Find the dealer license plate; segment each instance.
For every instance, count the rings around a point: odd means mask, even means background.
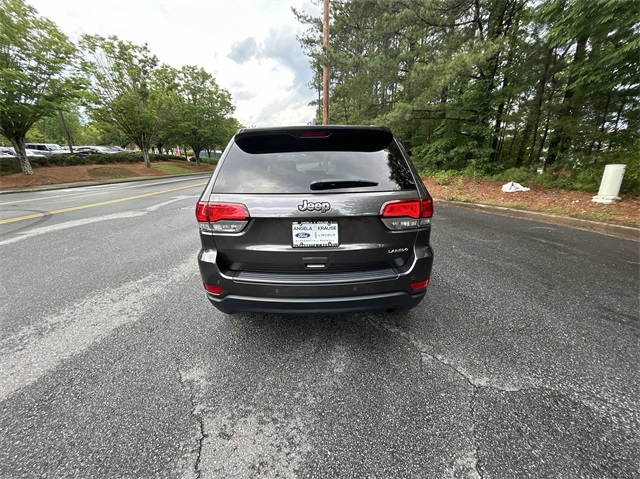
[[[338,223],[329,221],[316,221],[312,222],[292,222],[292,246],[301,248],[308,247],[328,247],[339,246]]]

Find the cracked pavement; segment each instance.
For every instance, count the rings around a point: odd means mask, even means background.
[[[19,240],[3,232],[2,270],[13,272],[1,285],[0,388],[0,477],[333,478],[364,477],[371,478],[640,477],[640,381],[639,252],[637,243],[559,227],[440,206],[433,223],[434,271],[425,302],[407,313],[303,317],[221,314],[205,302],[195,260],[197,233],[192,217],[192,198],[173,200],[146,198],[138,208],[150,213],[131,216],[120,203],[106,220],[83,225],[80,211],[67,220],[67,229],[50,225],[43,242],[22,227]],[[149,248],[148,231],[153,231],[157,247]],[[100,254],[94,253],[96,237],[100,240]],[[86,271],[96,272],[87,282]]]

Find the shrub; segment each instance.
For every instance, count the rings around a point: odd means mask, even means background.
[[[6,158],[2,157],[4,158],[0,158],[0,175],[6,175],[18,173],[22,171],[18,158]]]
[[[499,181],[506,181],[504,182],[512,181],[523,184],[524,183],[531,183],[535,181],[539,181],[536,177],[538,174],[527,168],[510,168],[506,170],[498,173],[492,176],[491,179]]]
[[[218,164],[219,158],[207,158],[205,157],[200,159],[200,162],[203,164],[216,166]]]
[[[32,167],[59,166],[87,165],[92,164],[129,163],[139,163],[143,161],[142,155],[139,151],[135,153],[95,154],[88,155],[64,154],[52,155],[48,157],[29,157],[29,161]],[[22,172],[18,158],[0,158],[0,175],[6,175]],[[185,157],[163,154],[149,154],[150,161],[186,161]],[[205,163],[216,165],[217,161],[212,159]]]
[[[453,170],[443,170],[435,172],[432,176],[435,178],[437,185],[448,185],[456,176],[460,176],[460,172]]]

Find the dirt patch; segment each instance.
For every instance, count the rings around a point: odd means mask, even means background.
[[[98,167],[88,170],[88,174],[94,179],[108,179],[125,178],[131,176],[131,172],[127,168],[117,167]]]
[[[164,176],[167,172],[153,166],[160,164],[171,164],[187,172],[203,172],[212,171],[214,167],[209,165],[198,166],[194,164],[176,161],[164,161],[159,163],[153,162],[151,168],[145,167],[143,163],[118,163],[103,165],[50,166],[46,167],[34,168],[34,175],[15,174],[0,176],[0,189],[7,189],[34,186],[39,186],[121,178],[156,176]]]
[[[551,189],[547,189],[534,185],[522,185],[532,188],[527,192],[504,193],[501,188],[504,182],[493,181],[482,179],[471,179],[453,178],[446,184],[438,184],[435,178],[425,177],[424,182],[434,198],[505,207],[509,208],[548,213],[594,221],[640,228],[640,198],[623,197],[622,201],[609,205],[591,202],[592,198],[596,193]]]

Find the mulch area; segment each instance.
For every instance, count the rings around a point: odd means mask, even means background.
[[[504,182],[493,181],[482,179],[453,179],[449,184],[439,185],[434,178],[427,177],[423,179],[425,184],[434,198],[505,207],[509,208],[548,213],[594,221],[609,223],[640,228],[640,199],[627,196],[623,196],[621,201],[608,205],[592,202],[595,193],[542,188],[536,185],[523,185],[532,189],[527,192],[520,192],[504,193],[501,188]]]
[[[129,177],[163,176],[168,174],[164,171],[153,167],[157,163],[153,162],[151,168],[145,167],[143,163],[118,163],[99,165],[51,166],[34,168],[34,175],[25,175],[21,173],[0,176],[0,189],[21,188],[31,186],[41,186],[99,180],[105,180],[107,176],[120,178]],[[212,171],[212,167],[207,165],[197,166],[191,163],[167,161],[163,161],[162,164],[173,164],[191,171],[195,173],[200,172]],[[110,173],[102,175],[102,171]]]

